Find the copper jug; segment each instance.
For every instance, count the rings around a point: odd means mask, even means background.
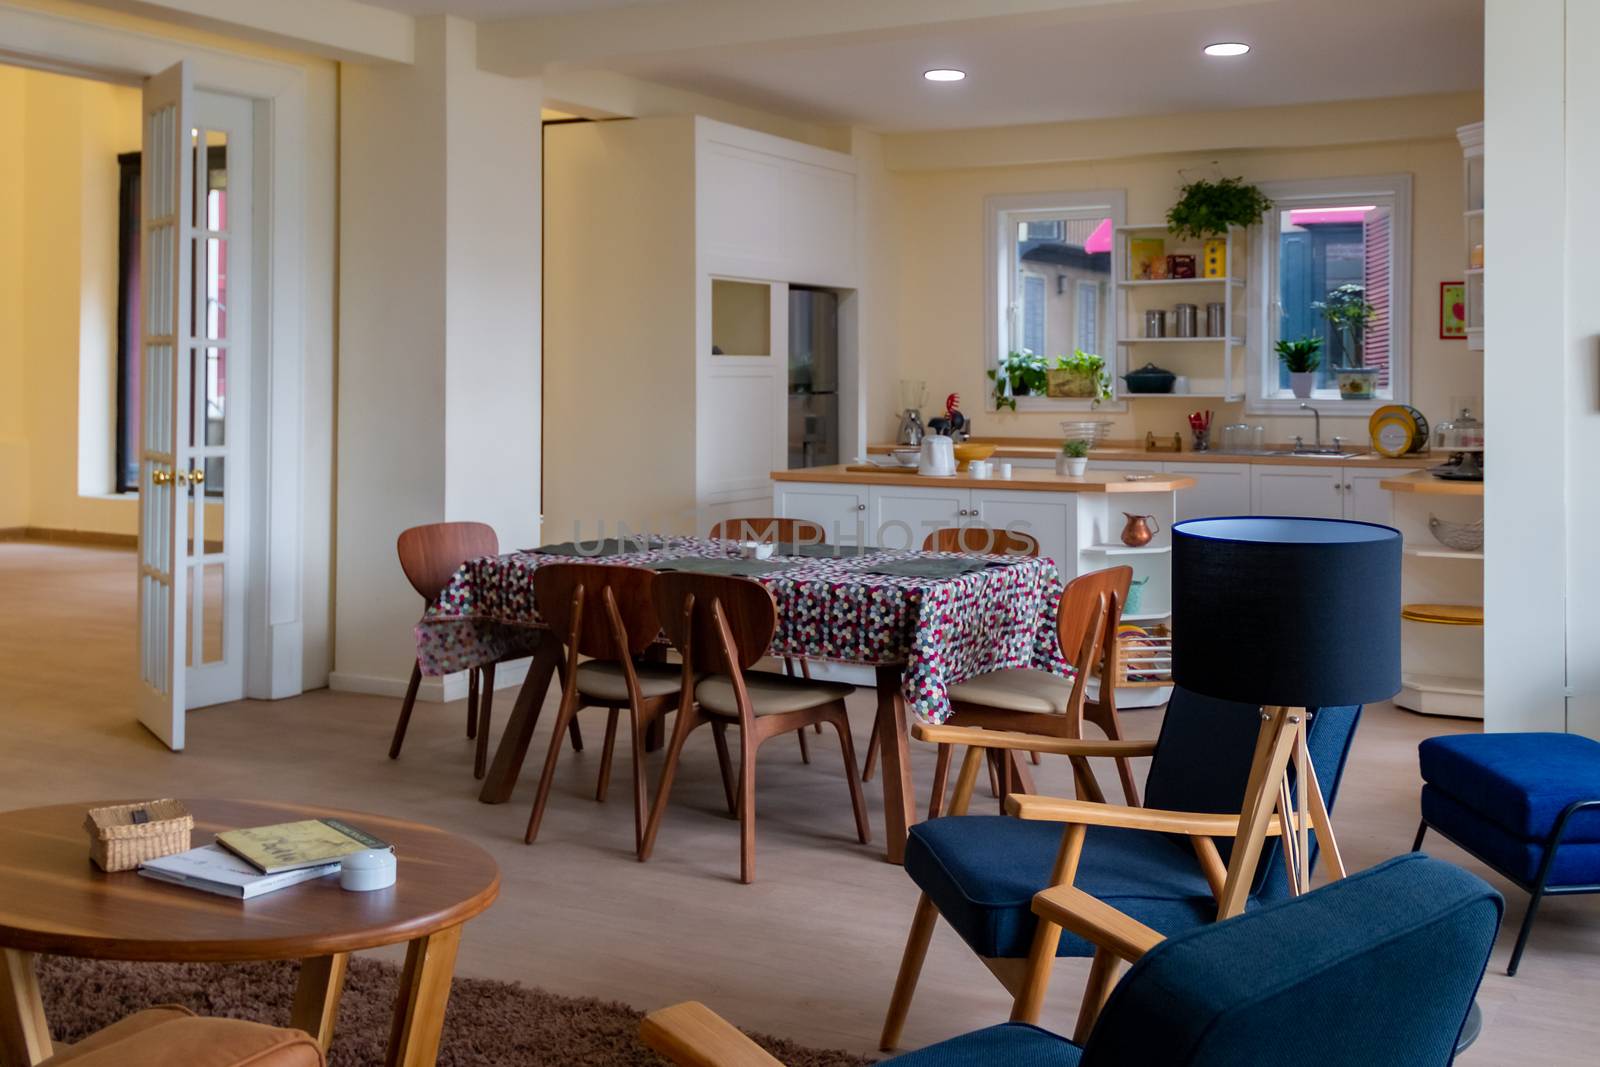
[[[1127,512],[1123,513],[1128,520],[1121,534],[1121,540],[1126,546],[1138,548],[1147,545],[1160,530],[1154,515],[1137,515]]]

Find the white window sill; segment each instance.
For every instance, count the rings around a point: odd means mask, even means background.
[[[1028,395],[1015,398],[1016,404],[1016,413],[1076,413],[1109,414],[1124,413],[1128,410],[1126,400],[1103,400],[1096,406],[1093,401],[1086,399],[1050,398]],[[986,411],[994,413],[999,411],[991,395],[985,402]],[[1008,407],[1004,412],[1011,412]]]
[[[1311,397],[1300,399],[1285,391],[1266,397],[1252,397],[1246,400],[1246,413],[1280,416],[1311,417],[1311,413],[1301,409],[1300,404],[1311,404],[1325,417],[1366,417],[1379,408],[1397,402],[1393,397],[1380,396],[1370,400],[1346,400],[1341,398],[1336,390],[1316,391]]]

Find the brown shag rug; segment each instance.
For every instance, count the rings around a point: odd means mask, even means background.
[[[443,1067],[658,1067],[665,1062],[645,1048],[636,1037],[642,1014],[621,1003],[559,996],[509,982],[458,978],[453,983],[438,1063]],[[287,1025],[299,965],[294,963],[208,964],[121,963],[49,957],[39,959],[40,982],[52,1032],[58,1041],[73,1042],[140,1009],[159,1004],[180,1004],[200,1014]],[[397,965],[354,956],[351,961],[329,1058],[330,1067],[377,1067],[382,1064],[399,973]],[[753,1038],[790,1067],[857,1067],[873,1061],[840,1051],[814,1049],[756,1033]]]

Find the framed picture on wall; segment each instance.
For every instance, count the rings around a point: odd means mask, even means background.
[[[1466,339],[1465,304],[1466,291],[1464,281],[1446,281],[1440,283],[1439,339],[1462,340]]]

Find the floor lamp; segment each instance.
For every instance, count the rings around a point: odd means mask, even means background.
[[[1261,707],[1261,725],[1223,891],[1218,900],[1219,920],[1242,913],[1274,811],[1278,812],[1292,893],[1309,889],[1309,827],[1337,879],[1346,873],[1307,747],[1307,724],[1316,708],[1363,704],[1392,697],[1400,688],[1400,576],[1403,540],[1397,530],[1374,524],[1323,519],[1252,517],[1190,520],[1173,526],[1173,677],[1175,684],[1200,694]]]

